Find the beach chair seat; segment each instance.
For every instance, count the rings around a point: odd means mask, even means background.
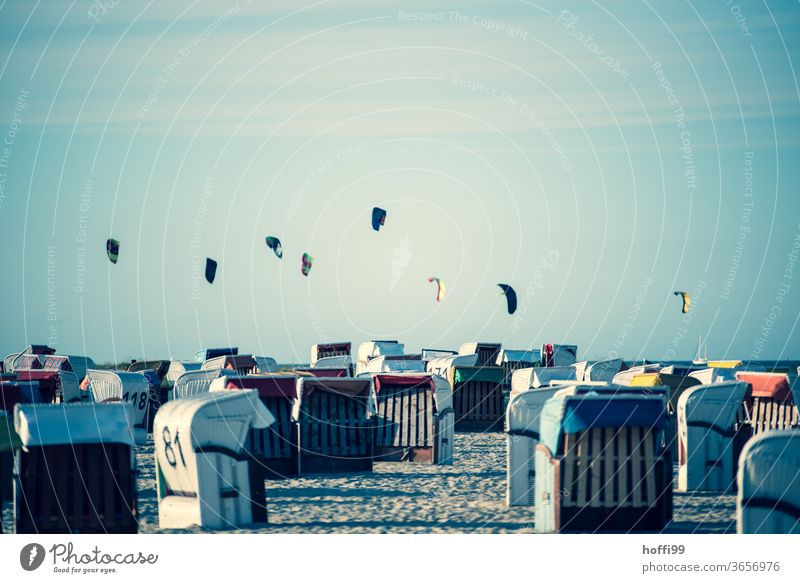
[[[753,436],[765,431],[772,430],[792,429],[800,427],[800,414],[790,388],[788,375],[783,373],[738,371],[735,376],[738,381],[750,383],[751,389],[749,397],[746,401],[746,407]]]
[[[141,373],[122,371],[94,370],[90,369],[86,373],[86,378],[88,382],[88,390],[91,400],[97,403],[128,403],[132,406],[133,414],[133,431],[135,442],[140,445],[146,443],[148,431],[148,413],[150,402],[151,385],[149,380]]]
[[[129,404],[103,405],[86,403],[67,405],[17,405],[15,412],[15,427],[21,442],[15,461],[14,521],[16,534],[132,534],[138,531],[135,457],[132,430],[132,408]]]
[[[745,445],[739,460],[737,506],[737,532],[741,534],[800,534],[800,431],[794,430],[774,431],[768,429],[752,439]]]
[[[293,405],[297,397],[296,375],[258,375],[221,377],[212,383],[212,391],[221,390],[237,390],[246,389],[255,390],[261,403],[268,409],[275,419],[268,427],[253,427],[247,437],[247,449],[261,464],[266,479],[281,479],[294,476],[298,474],[297,461],[298,457],[296,428],[292,418]]]
[[[558,394],[546,402],[540,416],[540,440],[536,450],[536,472],[535,491],[536,501],[535,528],[537,532],[661,530],[672,518],[672,469],[669,453],[664,446],[664,432],[666,428],[666,402],[663,396],[603,395],[589,393],[580,395]]]
[[[734,488],[738,455],[749,433],[744,433],[744,428],[737,427],[737,416],[749,392],[749,384],[742,382],[728,382],[691,387],[683,392],[678,402],[678,491],[689,491],[729,492]]]
[[[452,401],[449,385],[445,380],[430,374],[392,373],[372,375],[372,380],[375,397],[375,413],[374,460],[385,462],[410,462],[440,464],[452,464],[452,448],[454,425]]]
[[[297,380],[297,396],[293,411],[293,419],[297,426],[298,436],[298,470],[299,474],[373,471],[373,423],[371,418],[374,408],[370,379],[324,378],[300,376]]]
[[[456,366],[451,368],[449,380],[453,393],[453,406],[455,413],[455,431],[502,431],[505,411],[503,384],[503,372],[500,367],[486,366]]]
[[[474,342],[462,344],[459,348],[458,355],[466,355],[475,354],[477,358],[476,366],[495,366],[500,353],[502,345],[498,343]]]
[[[161,528],[185,528],[196,526],[208,529],[238,528],[257,523],[267,523],[267,510],[263,476],[260,465],[247,449],[248,436],[252,428],[266,428],[274,422],[274,418],[251,389],[210,392],[168,402],[159,411],[154,422],[154,442],[159,510],[159,524]]]

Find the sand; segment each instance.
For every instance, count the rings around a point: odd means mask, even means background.
[[[445,466],[393,463],[376,463],[374,472],[342,475],[321,475],[267,482],[269,525],[243,532],[276,533],[533,533],[533,508],[505,506],[506,437],[499,433],[473,434],[456,434],[454,465]],[[674,520],[664,531],[678,533],[735,533],[735,496],[674,493]],[[159,529],[152,442],[137,451],[140,523],[142,533],[175,532],[199,532],[200,529],[173,531]],[[3,527],[9,533],[12,525],[12,510],[9,503],[3,508]]]

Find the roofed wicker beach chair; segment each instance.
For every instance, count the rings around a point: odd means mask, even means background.
[[[181,374],[177,379],[172,387],[170,400],[178,399],[182,399],[209,392],[213,381],[221,377],[226,376],[222,370],[218,369],[212,370],[192,370]]]
[[[736,380],[749,383],[751,387],[750,397],[746,402],[753,435],[769,430],[794,429],[800,427],[800,414],[790,387],[788,374],[780,373],[738,371],[736,375]]]
[[[476,366],[495,366],[501,349],[502,345],[498,343],[474,342],[462,344],[459,349],[458,354],[464,355],[477,354],[477,359]]]
[[[540,351],[536,350],[515,350],[501,349],[494,365],[499,366],[503,369],[503,381],[506,386],[510,386],[512,378],[513,372],[518,369],[527,368],[540,365],[541,357]]]
[[[404,345],[396,340],[372,340],[359,345],[357,352],[357,359],[355,369],[355,375],[357,376],[367,371],[367,364],[369,360],[378,356],[387,355],[400,355],[404,354]]]
[[[752,439],[745,445],[739,461],[737,505],[737,532],[741,534],[800,534],[800,430],[777,431],[767,430]]]
[[[374,403],[370,378],[327,378],[302,376],[297,379],[297,398],[294,405],[293,418],[298,430],[298,470],[300,474],[372,471],[373,463],[373,421]]]
[[[429,463],[447,465],[452,463],[454,432],[454,416],[450,386],[444,378],[429,374],[396,372],[372,374],[372,384],[376,402],[374,448],[374,461]]]
[[[332,343],[323,343],[313,345],[311,349],[310,366],[314,367],[318,366],[317,362],[321,359],[331,357],[346,357],[351,358],[352,346],[350,342],[336,342]]]
[[[296,375],[288,374],[261,375],[221,377],[212,383],[212,391],[223,390],[238,390],[247,389],[256,391],[260,401],[272,414],[275,420],[267,427],[253,428],[248,436],[247,449],[263,467],[265,479],[281,479],[297,475],[298,469],[297,429],[292,419],[292,413],[297,394]]]
[[[617,358],[615,359],[610,359],[588,364],[584,372],[583,380],[590,381],[612,382],[615,375],[619,373],[625,366],[622,359]]]
[[[45,402],[60,403],[69,403],[80,402],[84,395],[80,388],[80,380],[72,370],[71,364],[68,358],[64,356],[22,354],[15,364],[15,374],[18,381],[35,381],[39,383],[39,390]]]
[[[738,427],[737,416],[749,392],[749,385],[744,382],[727,382],[692,387],[683,392],[678,402],[678,491],[700,491],[729,492],[735,487],[737,456],[749,434],[746,427]]]
[[[448,379],[453,393],[453,406],[455,413],[455,431],[502,431],[505,412],[505,401],[502,368],[491,366],[467,366],[455,365],[449,369]]]
[[[240,355],[225,355],[214,357],[203,362],[200,370],[224,370],[229,371],[233,374],[242,375],[246,375],[254,372],[257,368],[257,363],[252,355]]]
[[[252,428],[268,428],[275,419],[259,399],[255,390],[216,391],[169,402],[160,409],[154,422],[154,441],[159,509],[159,524],[161,528],[185,528],[196,526],[208,529],[227,529],[268,522],[263,474],[259,463],[246,448]]]
[[[133,433],[136,444],[146,444],[148,431],[147,422],[147,415],[149,407],[151,386],[149,380],[141,373],[121,371],[93,370],[86,371],[87,387],[91,400],[97,403],[129,403],[132,408]]]
[[[567,392],[549,399],[545,404],[540,417],[540,441],[536,448],[535,527],[537,532],[662,530],[672,517],[672,470],[670,456],[664,444],[667,427],[667,403],[663,395],[571,394]]]
[[[135,455],[132,427],[132,409],[129,404],[105,405],[84,403],[68,405],[17,405],[15,412],[15,426],[22,446],[17,452],[14,501],[15,532],[19,534],[113,534],[134,533],[138,531]]]

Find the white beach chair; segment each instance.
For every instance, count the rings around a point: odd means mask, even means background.
[[[739,461],[737,505],[737,532],[741,534],[800,534],[800,431],[765,431],[745,444]]]
[[[202,363],[193,361],[171,361],[166,373],[165,378],[169,387],[172,387],[180,375],[186,372],[197,370],[201,370]]]
[[[317,363],[321,359],[335,357],[344,357],[351,358],[352,346],[350,342],[336,342],[330,343],[314,344],[311,349],[310,367],[324,367]]]
[[[395,340],[372,340],[374,341],[365,342],[360,345],[357,352],[357,358],[355,374],[356,376],[367,371],[367,364],[371,358],[383,355],[400,355],[404,354],[404,345]]]
[[[274,417],[260,401],[254,390],[212,392],[169,402],[160,408],[154,422],[155,453],[159,510],[159,524],[161,528],[185,528],[196,526],[208,529],[236,528],[267,521],[264,481],[259,462],[246,450],[248,436],[252,428],[266,428],[274,422]]]
[[[150,384],[148,380],[143,374],[123,371],[94,370],[90,369],[85,372],[88,380],[88,389],[91,400],[97,403],[127,403],[131,405],[132,409],[133,430],[135,443],[140,445],[147,442],[147,417],[150,393]]]
[[[462,344],[459,349],[458,354],[464,355],[477,354],[477,359],[476,366],[494,366],[498,358],[502,345],[498,343],[474,342]]]
[[[678,491],[704,491],[729,492],[735,483],[738,440],[736,423],[738,414],[749,391],[749,384],[742,382],[728,382],[692,387],[684,391],[678,402]]]
[[[588,365],[585,370],[583,380],[590,381],[613,382],[614,376],[620,372],[624,364],[622,359],[610,359],[593,363]]]
[[[176,380],[173,386],[171,399],[182,399],[209,392],[210,390],[212,381],[226,375],[220,369],[212,370],[196,370],[188,371],[180,375]]]
[[[540,415],[545,403],[557,392],[563,388],[555,386],[533,389],[526,389],[514,395],[510,399],[506,414],[507,452],[507,474],[506,505],[511,506],[535,505],[535,452],[539,439],[539,425]]]

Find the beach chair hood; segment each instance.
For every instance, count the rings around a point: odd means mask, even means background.
[[[426,366],[426,372],[436,374],[447,379],[450,377],[450,369],[456,366],[476,366],[478,355],[474,353],[464,355],[451,355],[443,357],[430,359]]]
[[[219,390],[233,390],[250,389],[255,391],[260,398],[277,397],[285,397],[289,399],[293,399],[297,398],[297,375],[276,375],[256,375],[221,377],[212,383],[212,391]]]
[[[540,416],[545,403],[557,393],[563,387],[543,387],[541,388],[527,390],[514,396],[510,399],[506,414],[506,432],[510,435],[519,435],[532,438],[538,441],[540,437]]]
[[[375,411],[375,402],[371,387],[371,378],[324,378],[303,376],[296,379],[297,398],[294,403],[293,410],[293,421],[299,421],[304,398],[308,397],[312,393],[318,390],[328,391],[353,397],[367,397],[367,417],[371,417]]]
[[[24,448],[66,444],[115,443],[134,446],[133,427],[133,408],[127,404],[88,404],[54,405],[45,404],[17,405],[14,411],[14,425]]]
[[[407,385],[412,386],[424,383],[429,385],[434,396],[436,407],[436,411],[440,416],[452,409],[452,392],[449,384],[446,379],[440,376],[432,374],[422,374],[407,372],[395,372],[390,374],[376,374],[372,375],[372,384],[375,395],[379,395],[382,385],[389,383],[396,385]]]
[[[238,454],[244,453],[250,428],[265,429],[274,423],[275,418],[259,399],[256,391],[252,390],[210,392],[168,402],[160,408],[156,416],[155,425],[158,429],[169,426],[173,433],[180,429],[191,434],[191,443],[194,451],[201,450],[205,447],[222,447]]]
[[[612,382],[615,375],[621,371],[624,364],[622,359],[609,359],[589,364],[585,370],[583,380],[591,381]]]
[[[589,395],[575,396],[562,395],[555,396],[546,402],[541,413],[540,428],[540,441],[552,452],[556,452],[562,435],[597,428],[642,426],[661,431],[667,429],[668,423],[667,412],[662,398],[658,396],[628,396]]]
[[[748,383],[752,386],[751,397],[758,397],[769,398],[783,402],[792,398],[788,375],[779,373],[746,372],[740,371],[735,374],[736,380]]]
[[[557,380],[566,381],[573,381],[577,382],[576,369],[571,366],[563,366],[559,367],[536,367],[532,369],[531,378],[531,387],[535,388],[549,385],[553,381]]]

